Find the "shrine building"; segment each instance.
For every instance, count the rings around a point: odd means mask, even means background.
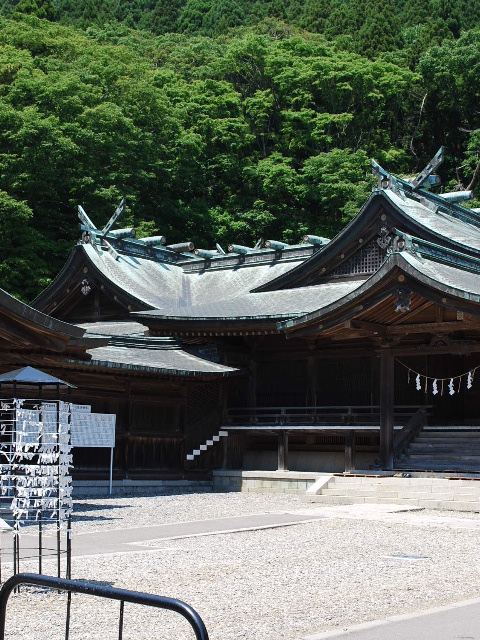
[[[91,404],[93,411],[117,414],[116,475],[208,473],[217,468],[313,471],[371,469],[480,470],[480,338],[480,212],[461,203],[472,195],[468,192],[440,193],[434,170],[442,160],[442,149],[423,172],[411,180],[396,178],[374,163],[378,184],[356,217],[332,240],[308,235],[297,246],[269,240],[252,248],[236,245],[196,250],[189,242],[169,246],[163,236],[137,239],[133,229],[112,229],[123,204],[103,230],[98,228],[80,207],[83,234],[57,278],[35,299],[20,320],[36,348],[22,352],[22,337],[13,327],[1,352],[4,370],[18,364],[31,363],[75,385],[72,401]],[[99,453],[82,450],[73,454],[76,473],[100,473],[108,466]],[[1,310],[17,303],[0,301]]]

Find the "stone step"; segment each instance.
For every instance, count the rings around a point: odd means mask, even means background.
[[[430,452],[432,453],[423,453],[419,454],[413,453],[410,454],[410,460],[421,459],[427,460],[448,461],[454,461],[477,462],[480,469],[480,455],[472,455],[448,453]]]
[[[404,462],[396,462],[396,468],[400,470],[411,471],[426,471],[448,473],[446,472],[457,473],[476,473],[479,469],[478,463],[458,462],[452,461],[440,462],[421,460],[416,461],[412,460],[408,460]]]
[[[412,443],[410,446],[410,455],[424,453],[428,454],[432,453],[437,454],[446,454],[463,455],[466,453],[469,455],[480,455],[480,445],[470,446],[468,448],[450,444],[426,444]]]
[[[457,439],[461,441],[480,439],[480,431],[470,432],[427,432],[423,431],[417,435],[416,439],[429,439],[433,440],[442,439]]]
[[[379,498],[366,498],[362,497],[354,498],[343,496],[315,495],[308,498],[308,501],[322,504],[331,505],[371,504],[391,504],[404,505],[410,507],[416,507],[428,509],[433,509],[457,511],[480,511],[480,503],[478,507],[470,502],[450,501],[445,501],[432,499],[428,500],[420,499]]]
[[[472,431],[470,432],[480,431],[480,425],[452,425],[444,426],[432,425],[428,425],[423,427],[423,432],[459,432]]]
[[[347,483],[349,486],[353,483],[358,484],[380,484],[383,486],[398,486],[400,482],[402,486],[433,486],[442,487],[447,485],[451,482],[462,484],[467,486],[478,481],[475,480],[466,480],[460,479],[450,480],[446,478],[427,477],[423,478],[409,478],[388,476],[375,478],[367,476],[344,475],[334,476],[334,478],[331,482],[337,484]],[[480,488],[480,475],[478,482]]]
[[[480,437],[476,437],[474,438],[470,437],[466,438],[459,438],[456,436],[450,438],[444,436],[436,438],[431,438],[427,436],[415,438],[415,443],[425,443],[440,444],[444,443],[451,444],[449,443],[456,444],[460,446],[469,446],[472,444],[476,444],[480,443]]]
[[[413,499],[418,500],[423,499],[427,500],[456,501],[478,503],[480,509],[480,492],[455,491],[452,487],[450,491],[422,491],[394,490],[366,488],[358,489],[338,488],[334,486],[325,489],[321,495],[342,496],[353,498],[361,497],[368,498],[374,498]]]

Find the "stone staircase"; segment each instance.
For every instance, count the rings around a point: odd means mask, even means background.
[[[452,472],[461,471],[465,472],[480,471],[480,426],[454,426],[442,427],[426,426],[410,444],[407,455],[395,461],[395,469],[414,470],[447,471]]]
[[[205,451],[206,451],[215,444],[219,442],[221,438],[228,436],[228,431],[224,430],[220,430],[217,434],[208,439],[196,449],[195,449],[189,454],[187,454],[186,459],[188,461],[193,461],[198,457]]]
[[[476,477],[432,477],[426,474],[422,477],[403,477],[411,474],[380,475],[338,474],[320,480],[307,490],[305,501],[333,505],[342,505],[364,503],[389,504],[398,504],[420,508],[465,511],[480,511],[480,474]]]

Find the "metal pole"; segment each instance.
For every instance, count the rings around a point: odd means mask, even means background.
[[[120,607],[119,626],[119,631],[118,640],[122,640],[123,636],[123,629],[124,609],[124,602],[123,599],[120,603]]]
[[[71,546],[72,532],[71,527],[72,519],[70,514],[68,519],[67,538],[67,565],[66,578],[71,580],[71,550],[72,552]]]
[[[65,640],[69,640],[70,621],[71,603],[71,598],[72,594],[69,590],[67,597],[67,608],[66,621]]]
[[[110,481],[109,488],[110,496],[112,493],[113,473],[113,463],[114,449],[112,446],[111,450],[110,463]]]
[[[39,519],[39,536],[38,540],[39,558],[39,574],[42,574],[42,521],[42,513],[41,508],[40,506]]]
[[[61,536],[60,527],[61,523],[60,516],[60,479],[61,475],[60,454],[60,414],[59,405],[60,401],[59,396],[59,385],[57,385],[57,408],[56,412],[57,422],[57,449],[58,453],[57,474],[57,574],[60,579],[61,575]]]

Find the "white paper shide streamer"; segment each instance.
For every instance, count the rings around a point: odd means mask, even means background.
[[[428,376],[422,373],[416,371],[409,367],[399,360],[396,361],[407,370],[407,380],[409,384],[412,377],[415,381],[416,390],[420,391],[422,390],[426,393],[430,391],[435,396],[444,394],[444,390],[448,390],[448,394],[452,396],[459,392],[464,388],[468,390],[472,389],[476,370],[480,367],[478,366],[473,368],[459,375],[441,378],[440,377]]]

